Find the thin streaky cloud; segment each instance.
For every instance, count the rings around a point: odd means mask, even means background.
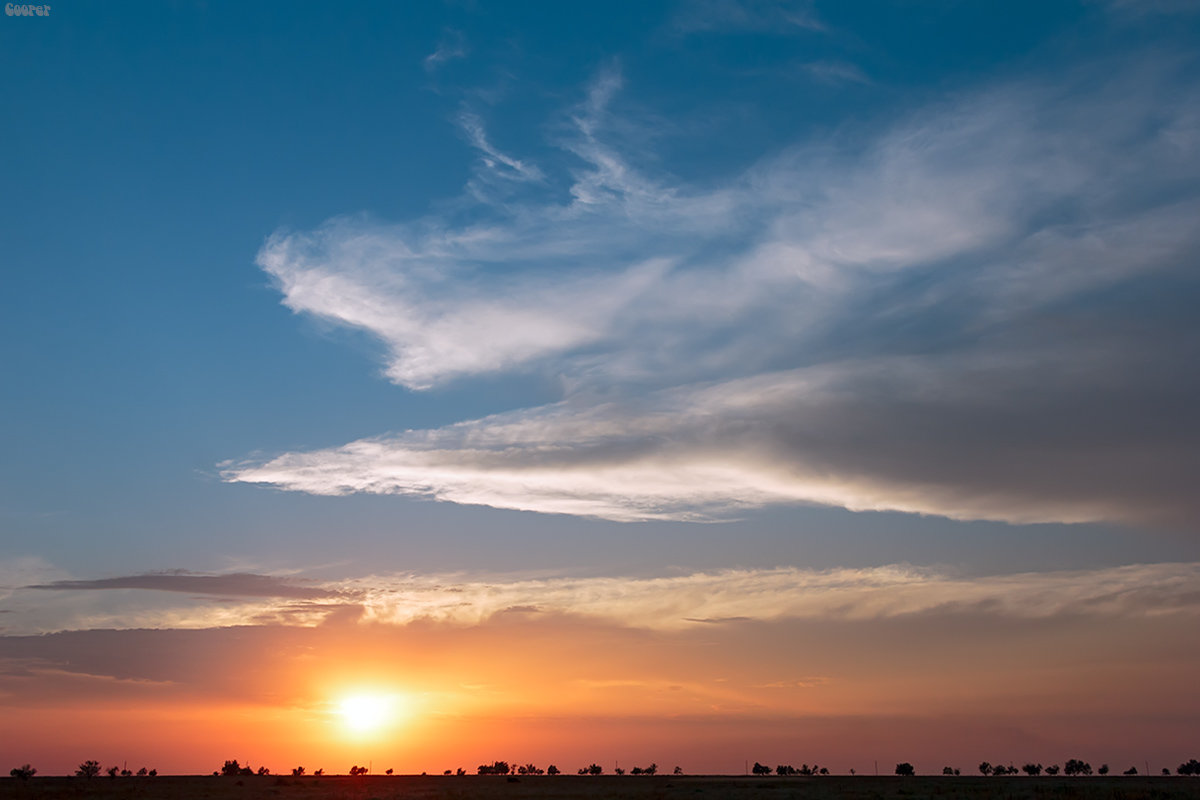
[[[448,30],[439,42],[437,48],[423,59],[424,69],[429,72],[434,72],[449,61],[465,58],[469,54],[464,37],[461,32],[454,30]]]
[[[736,569],[652,578],[572,577],[515,578],[462,575],[377,575],[317,584],[324,596],[303,600],[261,598],[224,604],[211,597],[191,597],[169,606],[130,603],[105,610],[96,609],[87,598],[91,590],[73,590],[67,585],[55,588],[78,602],[62,607],[56,620],[14,619],[13,632],[126,628],[192,629],[244,625],[316,626],[336,617],[353,624],[474,626],[515,614],[532,619],[576,617],[623,627],[652,630],[674,630],[788,620],[858,621],[946,615],[1019,619],[1043,619],[1079,616],[1121,618],[1200,614],[1200,563],[1163,563],[1080,570],[965,577],[939,570],[900,564],[876,567],[813,570],[790,567],[758,570]]]
[[[246,573],[233,573],[217,575],[196,574],[182,570],[87,580],[62,580],[46,583],[29,585],[23,588],[60,591],[134,589],[241,597],[271,597],[305,599],[327,599],[341,596],[328,590],[305,585],[293,579]]]
[[[493,146],[487,136],[482,120],[473,112],[463,109],[459,114],[456,121],[467,136],[471,144],[483,154],[483,163],[492,173],[506,178],[527,181],[541,180],[543,175],[536,165],[530,164],[503,153]]]

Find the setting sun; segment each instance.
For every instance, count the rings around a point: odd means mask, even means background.
[[[347,729],[358,734],[375,732],[396,721],[398,708],[397,700],[394,696],[381,694],[358,694],[344,697],[336,707]]]

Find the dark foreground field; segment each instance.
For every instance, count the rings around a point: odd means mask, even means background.
[[[789,798],[872,800],[918,800],[922,798],[963,798],[969,800],[1068,800],[1072,798],[1109,798],[1113,800],[1166,800],[1200,797],[1200,779],[1170,777],[1002,778],[972,777],[798,777],[774,778],[687,776],[572,776],[507,778],[495,776],[388,776],[296,778],[276,776],[234,778],[207,777],[101,778],[92,779],[40,777],[27,781],[0,778],[0,797],[36,800],[69,800],[76,797],[103,800],[139,800],[146,797],[179,800],[447,800],[603,800],[610,798],[669,800],[724,798],[731,800],[782,800]]]

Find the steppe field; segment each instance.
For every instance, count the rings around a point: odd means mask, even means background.
[[[35,800],[71,800],[90,797],[99,800],[139,800],[146,797],[179,800],[466,800],[604,800],[622,798],[654,800],[699,800],[706,797],[733,800],[783,800],[790,798],[869,800],[919,800],[923,798],[964,798],[970,800],[1068,800],[1072,798],[1104,798],[1114,800],[1162,800],[1200,798],[1200,779],[1173,777],[996,778],[978,777],[822,777],[638,776],[542,776],[511,779],[498,776],[422,776],[312,777],[258,776],[239,778],[204,776],[98,779],[39,777],[26,781],[0,778],[0,797]]]

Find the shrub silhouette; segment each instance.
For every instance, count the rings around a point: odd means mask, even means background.
[[[771,768],[756,761],[752,769],[753,775],[769,775],[771,772]]]
[[[101,771],[101,767],[98,761],[93,760],[89,760],[80,764],[75,773],[76,776],[90,779],[99,775]]]
[[[1129,776],[1138,774],[1136,767],[1132,766],[1123,772],[1123,775]]]
[[[1092,769],[1090,764],[1084,761],[1076,759],[1071,759],[1066,762],[1063,771],[1066,776],[1086,775],[1092,775]]]
[[[1056,776],[1060,771],[1060,767],[1057,765],[1052,765],[1045,768],[1045,773],[1050,776]]]
[[[559,769],[555,764],[551,764],[547,767],[546,771],[548,775],[557,775],[561,773]]]
[[[1177,774],[1182,775],[1192,775],[1190,776],[1200,775],[1200,761],[1194,758],[1187,762],[1180,764],[1177,770]],[[1164,769],[1164,774],[1169,774],[1169,772]]]
[[[907,762],[903,762],[896,765],[895,774],[899,776],[912,776],[915,774],[915,770],[912,764]]]
[[[119,767],[114,765],[110,767],[106,770],[106,774],[111,778],[115,778],[119,772]]]
[[[291,773],[293,777],[302,777],[305,773],[305,769],[302,765],[292,768]]]
[[[1098,768],[1097,773],[1102,776],[1107,775],[1109,771],[1109,767],[1107,764],[1103,764]]]
[[[27,780],[37,773],[37,769],[27,763],[21,766],[12,768],[10,771],[10,776],[24,781]]]
[[[992,766],[990,762],[984,761],[979,764],[978,768],[981,774],[986,776],[991,775],[993,770]]]

